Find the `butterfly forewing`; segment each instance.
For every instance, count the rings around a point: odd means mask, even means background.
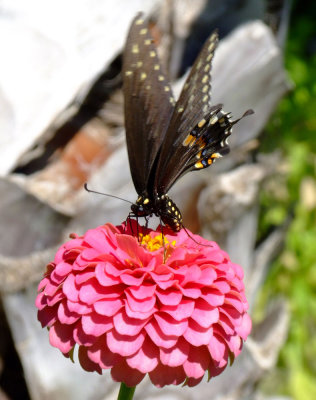
[[[167,191],[183,172],[182,170],[186,170],[186,166],[196,154],[199,147],[185,146],[186,138],[189,138],[192,130],[198,126],[199,122],[203,121],[210,113],[212,109],[210,105],[211,95],[211,68],[215,50],[218,42],[218,37],[217,32],[214,32],[207,41],[203,47],[189,74],[175,107],[165,139],[163,143],[161,153],[159,157],[158,168],[160,173],[156,175],[155,186],[155,190],[159,193]],[[213,108],[219,109],[220,105]]]
[[[147,23],[140,13],[134,20],[131,26],[124,51],[123,70],[123,84],[126,137],[131,174],[137,193],[142,194],[148,190],[148,182],[150,173],[170,122],[175,103],[170,85],[166,77],[163,67],[158,59],[157,50],[149,31]]]

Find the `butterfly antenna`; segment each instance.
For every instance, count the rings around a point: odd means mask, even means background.
[[[183,224],[182,227],[186,233],[188,237],[192,240],[197,244],[201,246],[209,247],[213,247],[213,246],[201,243],[195,240],[193,237],[185,227]]]
[[[88,188],[87,183],[84,183],[84,188],[87,192],[92,193],[98,194],[114,198],[121,200],[130,204],[134,204],[133,203],[127,200],[114,195],[109,194],[96,191],[92,190]]]

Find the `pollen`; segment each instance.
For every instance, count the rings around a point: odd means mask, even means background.
[[[162,247],[166,247],[167,248],[171,246],[175,246],[176,242],[177,241],[172,241],[172,243],[170,243],[168,239],[160,233],[160,234],[157,235],[153,237],[148,234],[146,235],[140,234],[140,243],[147,248],[148,251],[156,251],[162,248]]]

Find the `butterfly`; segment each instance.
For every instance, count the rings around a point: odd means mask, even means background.
[[[133,21],[128,34],[123,56],[123,66],[122,70],[126,137],[131,176],[138,195],[136,202],[131,206],[132,216],[140,217],[158,216],[163,223],[174,231],[180,231],[183,227],[181,212],[167,193],[177,180],[189,171],[197,171],[209,167],[219,158],[229,152],[228,138],[232,132],[233,125],[246,115],[253,114],[252,110],[246,111],[242,117],[233,121],[228,113],[222,110],[222,104],[210,105],[211,85],[211,65],[218,42],[218,35],[215,31],[205,43],[192,68],[184,85],[178,100],[175,99],[163,66],[159,59],[154,41],[150,33],[148,24],[140,12]]]

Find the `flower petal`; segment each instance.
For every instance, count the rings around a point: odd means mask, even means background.
[[[143,379],[145,375],[139,371],[128,366],[128,365],[125,360],[122,360],[122,361],[116,364],[111,370],[111,375],[113,380],[117,382],[124,382],[126,386],[131,387],[133,387],[139,384]]]
[[[198,299],[195,303],[195,308],[191,316],[191,318],[197,322],[201,327],[208,328],[219,320],[219,311],[217,307],[213,307],[209,305],[206,301],[202,299]]]
[[[79,362],[83,369],[89,372],[97,372],[100,374],[102,374],[102,370],[101,370],[100,366],[95,363],[88,357],[87,352],[87,348],[83,346],[80,346],[79,349],[78,354]]]
[[[153,370],[158,365],[159,355],[159,350],[147,336],[141,348],[131,357],[127,357],[126,361],[129,366],[143,373],[147,373]]]
[[[189,352],[190,348],[190,344],[182,337],[181,336],[174,347],[168,349],[164,348],[160,348],[160,359],[163,364],[172,367],[174,367],[182,365],[187,359]]]
[[[171,367],[161,364],[159,364],[154,370],[149,373],[149,376],[153,384],[159,388],[161,388],[167,385],[173,384],[174,385],[178,385],[184,382],[186,376],[182,366],[176,367]]]
[[[157,322],[153,320],[151,320],[151,321],[147,323],[144,329],[145,329],[150,338],[156,345],[157,346],[163,348],[169,348],[173,347],[177,343],[178,337],[174,335],[167,335],[163,333],[159,326]]]
[[[191,346],[189,354],[187,360],[184,362],[183,367],[186,374],[189,378],[193,378],[197,379],[202,378],[210,363],[210,358],[209,354],[207,350],[204,346],[199,347]]]
[[[160,312],[161,313],[156,313],[154,316],[162,332],[166,335],[170,335],[171,331],[173,336],[182,336],[183,334],[186,330],[188,326],[188,321],[189,320],[185,319],[181,321],[178,321],[171,317],[169,314]]]
[[[108,298],[110,299],[103,300],[99,300],[94,303],[93,306],[95,310],[98,314],[110,317],[113,316],[123,307],[124,303],[122,299],[120,298],[113,298],[115,299]]]
[[[206,345],[208,344],[213,334],[213,330],[212,326],[208,328],[204,328],[199,325],[193,320],[192,319],[189,321],[189,325],[183,336],[189,343],[197,347],[197,346]]]
[[[107,332],[113,328],[113,318],[111,317],[102,316],[98,314],[91,314],[89,315],[84,315],[81,320],[82,322],[82,327],[84,332],[88,335],[92,335],[97,337],[102,335],[106,332]]]
[[[51,345],[58,348],[62,353],[67,354],[73,347],[75,345],[75,341],[73,337],[73,332],[74,326],[72,325],[65,325],[58,322],[57,322],[50,328],[49,333],[49,340]]]
[[[115,330],[120,334],[123,335],[134,336],[138,334],[142,329],[147,322],[147,320],[142,320],[128,317],[124,310],[119,311],[121,312],[117,312],[113,319],[114,325]]]
[[[124,357],[133,355],[140,349],[143,344],[146,335],[143,331],[135,336],[129,336],[120,334],[114,330],[107,333],[107,344],[110,350],[114,353],[119,354]]]

